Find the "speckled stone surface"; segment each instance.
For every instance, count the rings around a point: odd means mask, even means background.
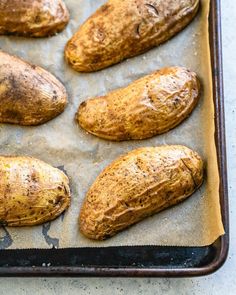
[[[209,295],[236,294],[236,197],[236,115],[236,42],[235,34],[236,26],[236,1],[231,1],[223,0],[222,5],[223,39],[224,73],[225,87],[225,103],[227,135],[228,168],[229,184],[230,214],[230,227],[231,231],[230,250],[227,262],[219,271],[212,275],[200,278],[184,279],[123,279],[107,278],[103,279],[89,278],[51,278],[4,278],[0,279],[0,295],[33,295],[61,294],[59,295],[86,294],[99,295],[110,294],[114,295],[119,294],[138,294],[149,295],[158,294],[183,295],[190,294]]]

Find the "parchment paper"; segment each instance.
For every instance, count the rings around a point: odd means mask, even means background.
[[[79,74],[74,71],[64,62],[63,53],[64,47],[67,41],[87,17],[99,7],[106,0],[67,0],[66,2],[71,14],[71,20],[66,30],[53,38],[40,39],[0,36],[0,48],[8,52],[17,55],[52,72],[65,84],[69,94],[69,104],[64,113],[52,121],[38,127],[22,127],[14,125],[0,124],[0,153],[34,156],[66,171],[71,181],[72,197],[71,207],[65,214],[54,221],[40,226],[23,228],[0,228],[0,248],[32,248],[69,247],[135,245],[170,245],[201,246],[210,244],[225,232],[221,220],[218,189],[219,185],[214,137],[214,111],[213,106],[208,33],[208,20],[209,0],[202,0],[201,10],[193,22],[183,31],[168,42],[146,53],[99,72],[87,74]],[[96,242],[88,240],[79,233],[77,220],[80,208],[86,192],[97,176],[105,166],[118,156],[135,148],[143,146],[154,146],[162,144],[183,144],[198,151],[206,162],[207,170],[206,182],[196,193],[183,203],[153,216],[135,225],[112,238],[102,242]],[[85,133],[74,121],[74,116],[78,106],[82,101],[92,96],[101,95],[113,89],[127,85],[134,80],[162,67],[176,65],[185,66],[197,72],[202,82],[203,89],[200,102],[190,117],[179,126],[170,132],[147,140],[117,143],[103,140]]]

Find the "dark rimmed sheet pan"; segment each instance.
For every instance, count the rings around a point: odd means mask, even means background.
[[[225,231],[225,235],[219,238],[216,242],[209,246],[201,247],[180,247],[158,246],[130,246],[99,248],[84,248],[29,250],[0,250],[0,276],[125,276],[152,277],[175,276],[193,276],[210,274],[216,270],[223,264],[226,259],[229,245],[228,198],[227,193],[227,171],[225,137],[224,103],[223,90],[222,55],[221,41],[220,0],[212,0],[209,21],[209,28],[212,66],[213,88],[215,111],[215,124],[216,128],[215,137],[216,144],[220,179],[220,198],[222,217]]]

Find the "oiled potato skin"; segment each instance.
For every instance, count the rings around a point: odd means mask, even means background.
[[[134,150],[125,155],[121,156],[108,166],[98,177],[88,192],[80,213],[80,230],[86,237],[97,240],[102,240],[114,235],[118,232],[135,223],[151,215],[182,201],[192,194],[202,183],[203,179],[203,162],[197,153],[184,146],[176,146],[147,147]]]
[[[51,74],[40,67],[28,63],[16,57],[0,51],[0,123],[10,123],[24,125],[36,125],[44,123],[52,119],[61,113],[65,109],[67,102],[67,95],[65,87]]]
[[[196,74],[182,67],[171,67],[162,69],[144,77],[132,83],[128,86],[111,92],[104,96],[89,99],[81,104],[77,113],[76,118],[82,128],[91,133],[101,138],[118,141],[133,139],[144,139],[166,132],[181,123],[192,111],[196,105],[199,99],[200,85]]]
[[[0,0],[0,35],[6,35],[10,34],[29,37],[43,37],[52,35],[63,30],[69,20],[69,14],[67,8],[62,0]]]
[[[169,39],[187,25],[197,13],[199,5],[199,0],[108,0],[105,5],[101,6],[79,29],[69,41],[65,49],[65,56],[67,61],[76,71],[87,72],[96,71],[117,63],[127,58],[143,53]]]
[[[68,208],[70,204],[70,191],[68,178],[62,171],[47,164],[35,158],[19,156],[0,156],[0,223],[9,226],[28,226],[40,224],[54,219],[61,214],[64,210]]]

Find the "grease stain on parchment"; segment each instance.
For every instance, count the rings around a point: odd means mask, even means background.
[[[4,226],[1,226],[0,229],[0,249],[6,249],[10,247],[12,245],[13,241],[13,240],[11,236],[7,230]]]
[[[45,223],[42,227],[42,233],[46,242],[50,247],[54,248],[58,248],[59,246],[59,240],[58,238],[54,238],[49,235],[48,233],[50,229],[51,225],[51,222],[47,222],[49,223]]]

